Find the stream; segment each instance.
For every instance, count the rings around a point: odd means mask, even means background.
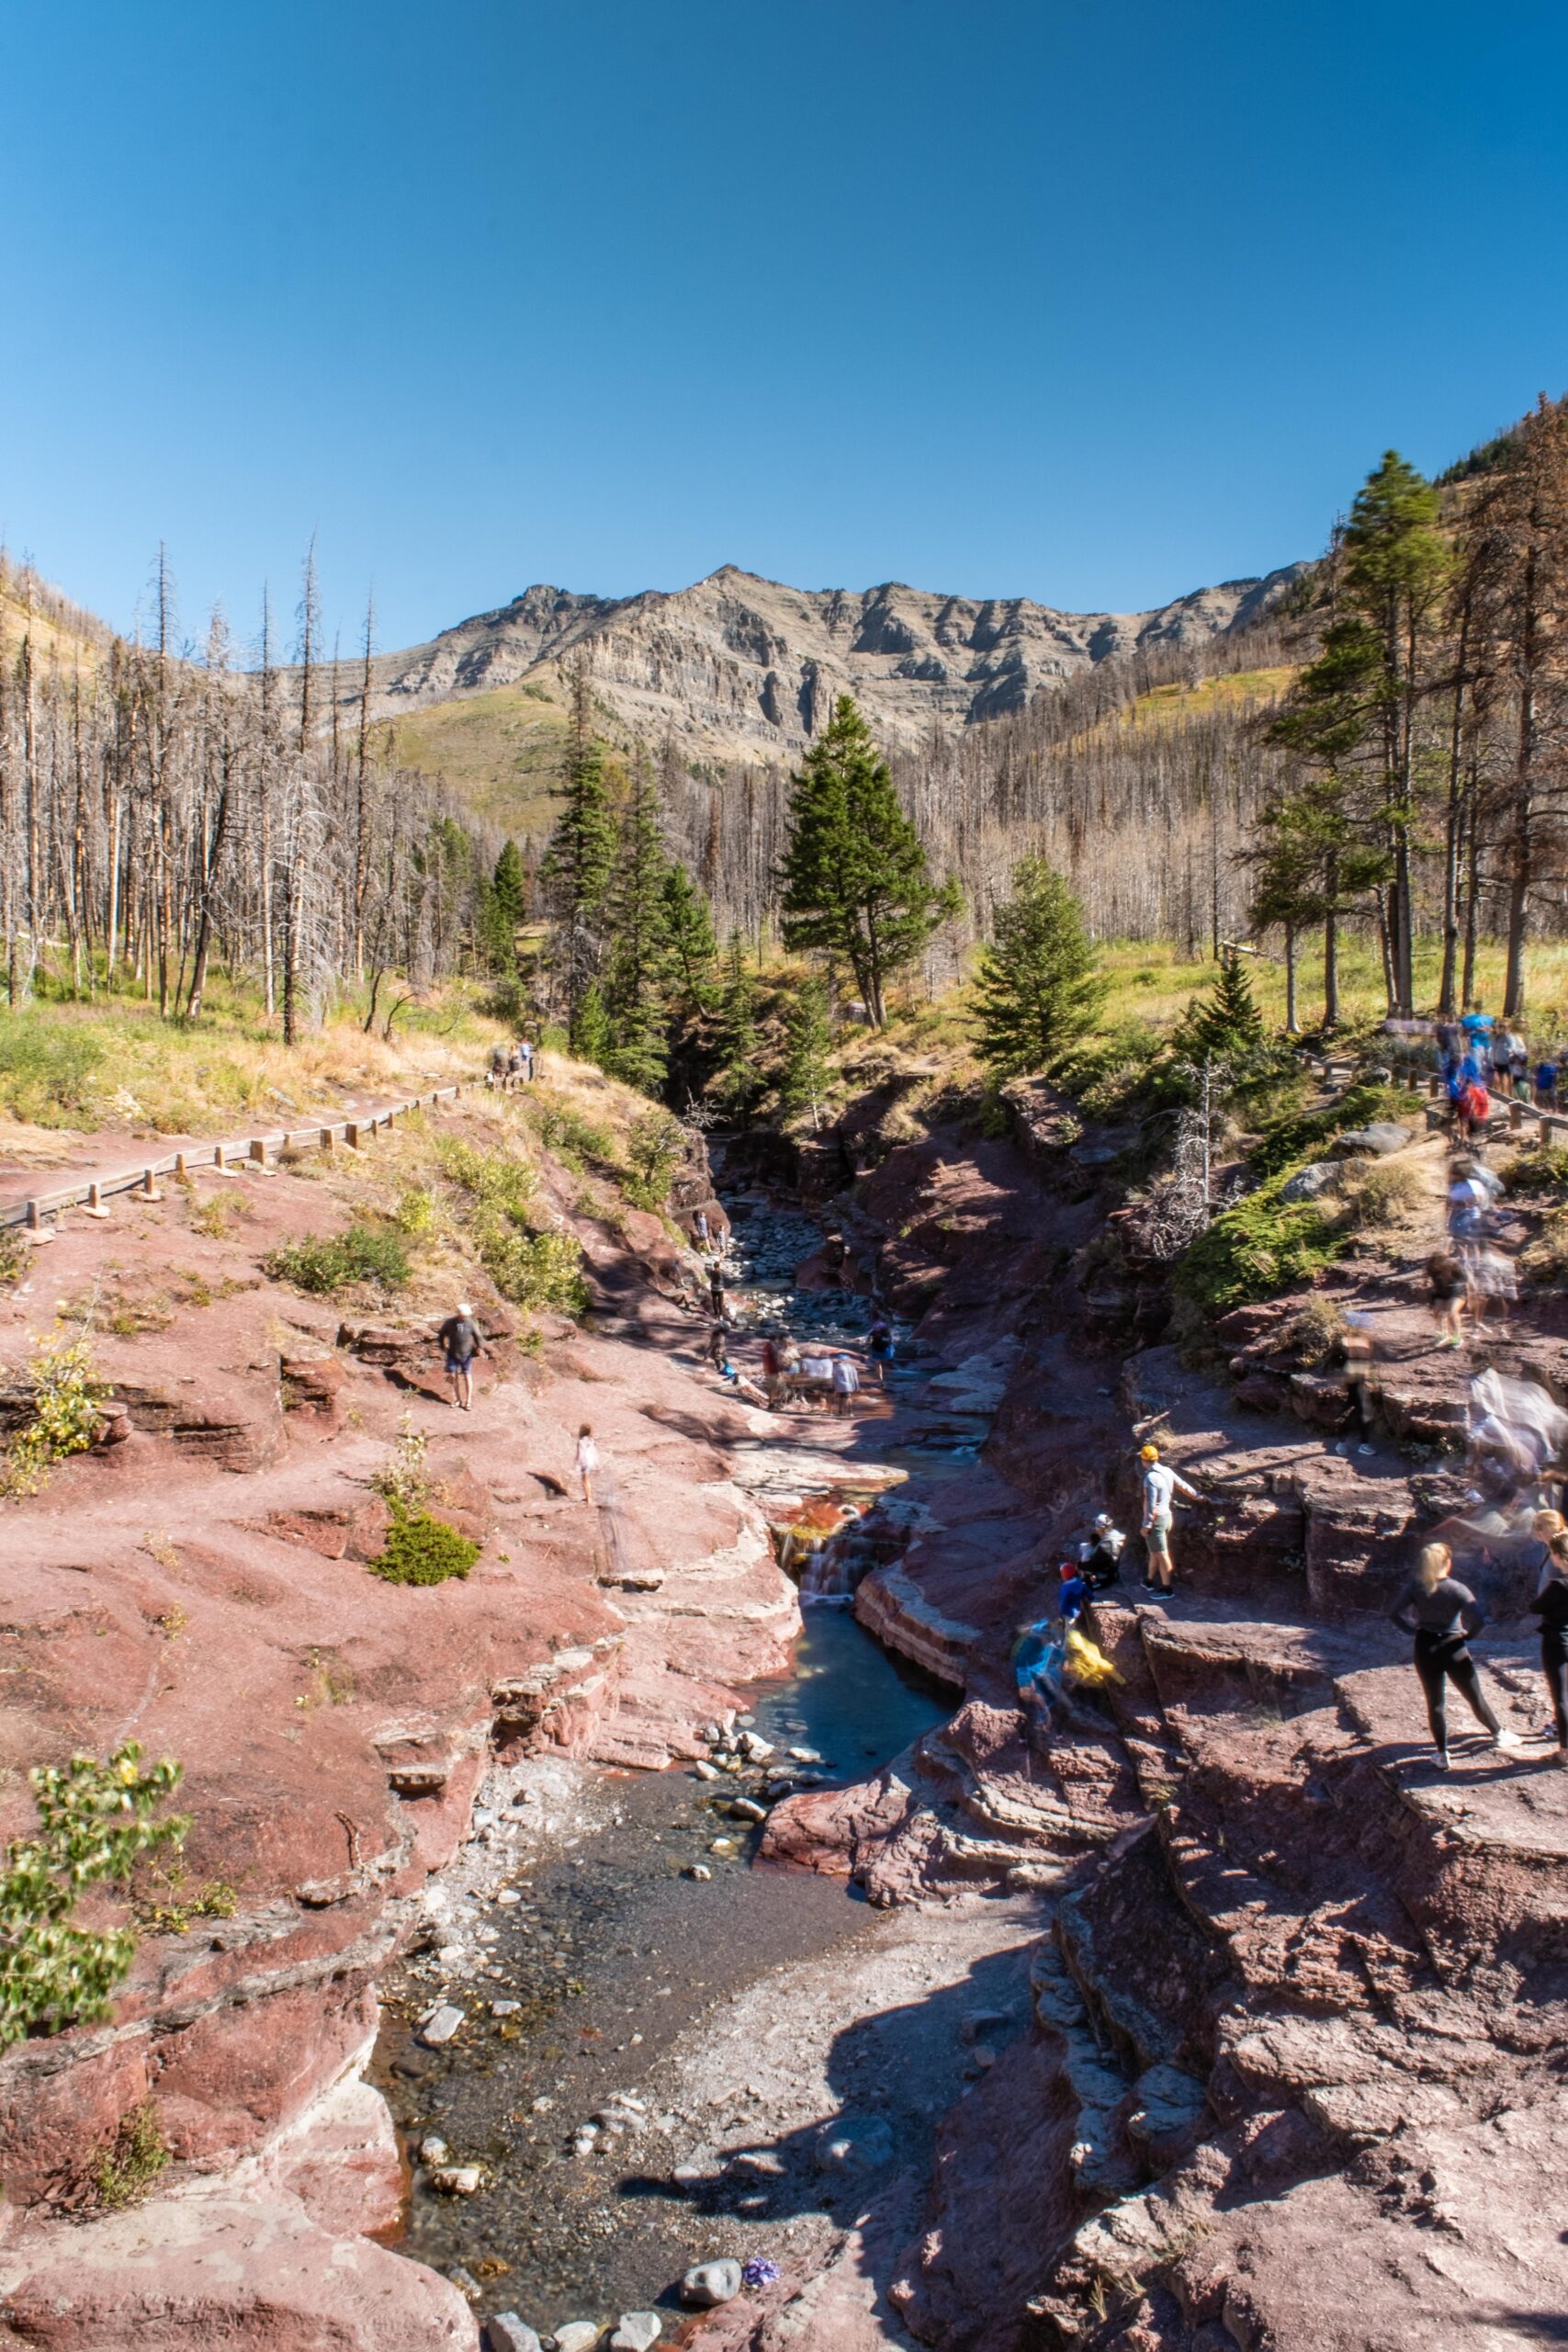
[[[759,1832],[723,1809],[758,1778],[706,1780],[689,1769],[635,1775],[546,1757],[492,1773],[477,1819],[481,1839],[445,1877],[434,1951],[413,1956],[389,1980],[375,2070],[411,2158],[412,2200],[401,2249],[453,2278],[482,2313],[511,2309],[542,2333],[578,2319],[653,2308],[676,2327],[682,2272],[719,2254],[777,2258],[864,2190],[824,2174],[805,2109],[793,2133],[760,2111],[758,2152],[735,2156],[761,2091],[745,2081],[701,2087],[703,2051],[747,2001],[776,2019],[766,1980],[822,1968],[847,1984],[889,1928],[843,1880],[752,1864]],[[734,1727],[765,1739],[795,1785],[863,1780],[952,1711],[953,1696],[881,1647],[843,1606],[808,1605],[788,1676],[751,1686]],[[852,1340],[870,1319],[863,1300],[790,1291],[792,1268],[820,1238],[809,1220],[769,1203],[766,1216],[739,1219],[732,1294],[741,1326],[784,1320],[799,1334]],[[927,2111],[907,2085],[859,2120],[907,2147]],[[414,2028],[443,1992],[468,2014],[464,2030],[445,2047],[423,2047]],[[476,2196],[441,2194],[429,2181],[434,2164],[479,2165],[484,2184]]]

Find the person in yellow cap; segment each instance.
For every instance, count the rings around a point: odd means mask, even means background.
[[[1169,1547],[1174,1496],[1179,1491],[1190,1499],[1198,1500],[1198,1491],[1161,1460],[1157,1447],[1147,1443],[1142,1447],[1144,1502],[1141,1525],[1147,1550],[1147,1573],[1145,1579],[1145,1588],[1168,1594],[1173,1589],[1173,1563]]]

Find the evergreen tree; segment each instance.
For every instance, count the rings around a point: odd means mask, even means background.
[[[827,984],[815,976],[805,980],[795,993],[786,1015],[786,1050],[780,1087],[781,1105],[787,1117],[809,1107],[814,1132],[820,1127],[820,1105],[831,1081],[831,1033]]]
[[[588,979],[572,1010],[569,1034],[570,1051],[580,1060],[606,1067],[611,1048],[611,1034],[598,979]]]
[[[1178,1052],[1199,1063],[1214,1060],[1244,1065],[1257,1058],[1267,1043],[1264,1024],[1240,957],[1233,953],[1224,956],[1207,997],[1191,998],[1172,1036]]]
[[[711,1008],[715,992],[715,971],[718,952],[708,901],[682,864],[670,865],[663,880],[664,921],[668,976],[672,1012],[677,1021],[692,1022]]]
[[[574,678],[572,720],[561,807],[540,871],[556,926],[554,958],[562,981],[570,1023],[575,1023],[579,1002],[589,985],[598,978],[603,951],[601,929],[615,854],[615,832],[604,775],[603,751],[589,730],[589,708],[585,673]]]
[[[609,947],[602,995],[610,1041],[605,1067],[624,1082],[653,1094],[662,1086],[667,1064],[665,984],[669,947],[666,887],[670,870],[660,832],[657,792],[646,759],[639,759],[620,820],[616,859],[605,903]]]
[[[508,839],[500,853],[493,876],[493,887],[499,905],[505,918],[514,930],[525,921],[527,910],[527,882],[522,856],[514,841]]]
[[[709,1089],[722,1107],[731,1114],[743,1117],[761,1088],[758,1066],[759,1045],[754,979],[746,967],[739,933],[732,932],[726,950],[724,978],[717,1010],[716,1046],[717,1067]]]
[[[840,696],[829,726],[792,780],[794,790],[788,816],[789,835],[782,874],[784,944],[792,951],[820,950],[841,954],[851,965],[862,998],[878,1026],[886,1021],[885,988],[893,976],[917,957],[940,921],[957,910],[957,886],[933,887],[919,836],[897,802],[890,773],[852,697]]]
[[[975,1001],[979,1028],[976,1051],[994,1071],[1004,1078],[1051,1069],[1093,1027],[1105,994],[1096,952],[1087,936],[1078,901],[1066,880],[1041,857],[1021,859],[1011,872],[1011,896],[995,910],[993,942],[980,952]]]
[[[481,875],[475,885],[472,917],[474,958],[480,971],[500,978],[516,970],[515,929],[496,886]]]

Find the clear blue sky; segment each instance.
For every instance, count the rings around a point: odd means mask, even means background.
[[[316,532],[329,619],[350,639],[372,582],[384,647],[410,642],[541,579],[607,594],[681,585],[728,560],[809,587],[901,579],[933,588],[1127,609],[1312,552],[1385,444],[1434,469],[1568,379],[1568,8],[1428,0],[0,0],[0,522],[11,548],[121,627],[132,622],[159,538],[168,543],[188,628],[214,598],[249,632],[265,576],[291,612],[302,546]]]

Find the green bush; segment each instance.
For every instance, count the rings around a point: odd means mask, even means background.
[[[389,1496],[390,1524],[383,1552],[368,1563],[370,1572],[387,1582],[412,1586],[434,1586],[454,1577],[466,1578],[481,1549],[480,1544],[464,1536],[423,1508],[412,1508],[395,1496]]]
[[[359,1283],[369,1283],[388,1290],[399,1288],[409,1280],[411,1269],[403,1237],[394,1228],[355,1222],[344,1233],[331,1237],[308,1237],[301,1242],[278,1248],[263,1260],[264,1270],[271,1279],[286,1282],[310,1295],[327,1295]]]
[[[1353,1087],[1335,1103],[1316,1112],[1292,1114],[1270,1121],[1248,1154],[1248,1167],[1257,1177],[1267,1178],[1297,1165],[1322,1158],[1328,1145],[1337,1134],[1379,1121],[1409,1122],[1415,1109],[1411,1096],[1401,1089],[1369,1083]]]
[[[101,2149],[93,2174],[99,2207],[106,2211],[124,2210],[140,2202],[149,2194],[168,2165],[169,2151],[164,2139],[154,2102],[149,2098],[122,2116],[114,2139]]]
[[[1568,1187],[1568,1149],[1554,1146],[1540,1146],[1520,1153],[1506,1169],[1507,1188],[1511,1193],[1531,1194],[1560,1192]]]
[[[672,1176],[685,1151],[685,1136],[678,1122],[667,1113],[656,1110],[638,1115],[631,1129],[626,1150],[630,1171],[621,1186],[632,1206],[654,1212],[665,1206]]]
[[[1267,1299],[1304,1282],[1342,1252],[1349,1237],[1314,1200],[1286,1204],[1280,1196],[1292,1170],[1286,1168],[1217,1218],[1189,1247],[1177,1266],[1175,1287],[1212,1317],[1216,1317],[1237,1306]]]
[[[157,1846],[180,1843],[189,1824],[182,1817],[152,1818],[180,1781],[180,1765],[167,1759],[141,1771],[140,1746],[127,1741],[105,1763],[80,1754],[63,1767],[39,1766],[28,1774],[40,1822],[35,1837],[11,1842],[0,1877],[0,2050],[37,2030],[58,2031],[76,2022],[100,2020],[109,2014],[108,1996],[130,1971],[137,1944],[131,1929],[83,1930],[71,1924],[81,1888],[95,1882],[123,1885],[138,1858]]]
[[[536,1308],[555,1308],[572,1316],[581,1315],[589,1304],[589,1295],[581,1272],[581,1249],[574,1236],[562,1230],[533,1235],[504,1233],[481,1238],[480,1251],[483,1264],[500,1294],[516,1306]]]
[[[107,1385],[95,1374],[87,1340],[38,1340],[25,1376],[29,1394],[28,1418],[12,1436],[0,1457],[0,1495],[20,1497],[35,1495],[43,1487],[54,1464],[90,1446],[100,1424],[100,1403]]]
[[[548,1100],[536,1090],[525,1095],[523,1108],[541,1144],[572,1172],[580,1172],[590,1162],[615,1173],[619,1170],[614,1139],[608,1129],[581,1116],[566,1105]]]
[[[46,1125],[76,1125],[68,1114],[87,1112],[93,1096],[89,1080],[103,1058],[99,1043],[82,1027],[24,1014],[0,1014],[0,1105],[16,1119]]]

